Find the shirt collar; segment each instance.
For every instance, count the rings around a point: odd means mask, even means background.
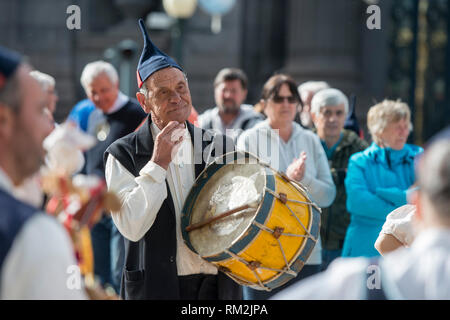
[[[129,97],[124,94],[120,91],[119,90],[118,96],[113,105],[106,113],[106,114],[110,114],[114,113],[118,111],[128,103],[129,99]]]
[[[12,193],[13,188],[14,188],[13,184],[11,180],[4,170],[0,167],[0,189],[8,193]]]

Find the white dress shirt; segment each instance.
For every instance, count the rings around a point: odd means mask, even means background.
[[[124,106],[127,104],[130,99],[130,98],[120,91],[119,92],[117,98],[111,108],[105,113],[110,114],[111,114],[118,111]]]
[[[74,255],[73,246],[67,233],[55,219],[45,214],[36,214],[27,220],[17,235],[3,263],[1,271],[0,299],[7,300],[23,299],[27,300],[54,299],[87,299],[83,287],[81,278],[75,279],[79,274],[74,272],[77,265]],[[0,167],[0,187],[4,192],[12,193],[13,185],[6,173]]]
[[[193,149],[190,135],[186,128],[184,132],[184,139],[176,155],[170,164],[167,171],[152,161],[150,161],[140,170],[138,178],[133,175],[110,154],[107,160],[105,168],[105,176],[109,191],[116,192],[122,203],[121,212],[112,212],[112,218],[119,231],[128,239],[135,242],[140,240],[152,226],[164,200],[168,197],[166,179],[174,204],[176,220],[177,254],[176,261],[178,275],[201,274],[217,274],[217,268],[213,265],[204,260],[185,245],[182,237],[180,224],[182,207],[189,192],[195,180],[195,170],[193,158]],[[151,127],[152,136],[154,140],[160,130],[152,122]]]
[[[332,262],[326,271],[299,282],[274,296],[273,299],[285,300],[332,299],[366,299],[368,276],[372,277],[369,283],[376,284],[375,276],[379,278],[379,283],[383,289],[388,299],[426,300],[450,299],[450,229],[436,229],[423,230],[413,242],[410,248],[402,248],[394,251],[381,258],[379,272],[369,267],[369,260],[365,258],[339,258]]]

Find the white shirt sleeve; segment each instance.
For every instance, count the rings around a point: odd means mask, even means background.
[[[314,140],[313,147],[314,155],[308,155],[309,157],[313,156],[314,160],[313,162],[316,168],[317,173],[316,176],[311,175],[308,170],[308,162],[303,179],[300,182],[306,186],[313,200],[319,207],[324,208],[329,207],[333,202],[336,196],[336,187],[334,184],[331,174],[330,168],[323,148],[318,138]]]
[[[74,270],[78,270],[72,245],[67,233],[59,223],[52,218],[43,214],[37,214],[28,220],[14,241],[4,262],[2,273],[0,298],[7,300],[25,300],[56,299],[71,300],[86,299],[83,283],[79,272],[74,274]]]
[[[390,213],[389,213],[383,226],[381,233],[386,234],[391,234],[406,246],[410,246],[415,237],[415,232],[413,224],[413,219],[417,208],[413,205],[407,204],[396,209]]]
[[[111,155],[109,155],[105,167],[105,176],[108,190],[114,192],[119,198],[122,204],[121,212],[112,212],[112,218],[119,231],[128,239],[132,241],[139,241],[151,227],[163,202],[167,197],[167,187],[165,181],[167,171],[150,160],[141,170],[138,177],[134,176]]]

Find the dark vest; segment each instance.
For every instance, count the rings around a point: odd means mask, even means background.
[[[147,232],[142,239],[137,242],[125,240],[125,267],[122,278],[121,295],[123,299],[169,299],[176,300],[180,298],[176,261],[176,231],[175,208],[169,188],[166,181],[168,195],[162,205],[152,226]],[[106,164],[108,154],[112,155],[131,173],[135,176],[139,176],[139,172],[148,162],[152,156],[154,144],[150,128],[151,121],[149,116],[148,119],[137,131],[118,140],[106,150],[104,159]],[[203,151],[208,147],[214,157],[217,139],[220,139],[221,148],[220,152],[225,152],[226,146],[231,147],[229,151],[233,151],[234,147],[233,143],[223,136],[217,136],[213,141],[202,141],[201,149],[194,145],[194,158],[203,160],[195,165],[195,177],[199,175],[206,165],[203,159]],[[242,288],[220,271],[217,277],[219,299],[227,300],[232,299],[242,299]],[[196,135],[202,137],[206,132],[187,123],[187,127],[193,142]]]
[[[95,136],[102,123],[106,122],[108,124],[109,130],[105,140],[101,141],[97,141],[97,144],[86,152],[86,161],[85,174],[94,174],[100,177],[104,178],[104,170],[103,155],[106,149],[116,140],[134,131],[144,119],[146,115],[139,104],[136,99],[130,99],[127,104],[117,111],[111,114],[104,114],[98,109],[94,110],[89,119],[89,126],[88,124],[89,133]]]
[[[22,227],[30,217],[37,213],[37,209],[22,202],[21,202],[6,192],[0,189],[0,261],[0,269],[1,271],[5,259],[18,233],[21,231]]]

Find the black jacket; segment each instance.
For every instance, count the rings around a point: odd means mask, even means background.
[[[97,143],[85,153],[86,164],[85,169],[85,174],[94,174],[104,179],[104,168],[103,155],[106,149],[116,140],[134,131],[145,118],[147,116],[136,99],[130,98],[127,104],[126,104],[116,112],[109,114],[104,114],[100,109],[95,109],[91,114],[89,118],[88,131],[91,135],[97,136],[97,132],[103,125],[107,125],[107,134],[104,141],[97,140]]]
[[[174,205],[169,187],[167,185],[168,195],[162,205],[152,226],[146,233],[143,238],[136,242],[125,240],[125,267],[122,278],[121,295],[124,299],[180,299],[176,261],[176,225]],[[112,155],[131,173],[135,176],[139,176],[139,172],[148,162],[152,156],[154,144],[150,128],[151,120],[149,116],[147,121],[136,131],[118,140],[107,149],[104,156],[105,164],[108,154]],[[202,141],[201,148],[194,143],[194,158],[203,160],[195,162],[195,176],[197,177],[205,167],[206,164],[203,159],[203,150],[211,147],[213,157],[217,146],[221,148],[220,152],[225,152],[226,146],[230,147],[230,142],[226,143],[226,137],[216,135],[213,141]],[[242,288],[220,271],[218,275],[218,298],[225,300],[242,298]],[[197,137],[210,136],[203,130],[195,127],[187,122],[187,127],[193,141]],[[231,144],[233,150],[235,145]]]

